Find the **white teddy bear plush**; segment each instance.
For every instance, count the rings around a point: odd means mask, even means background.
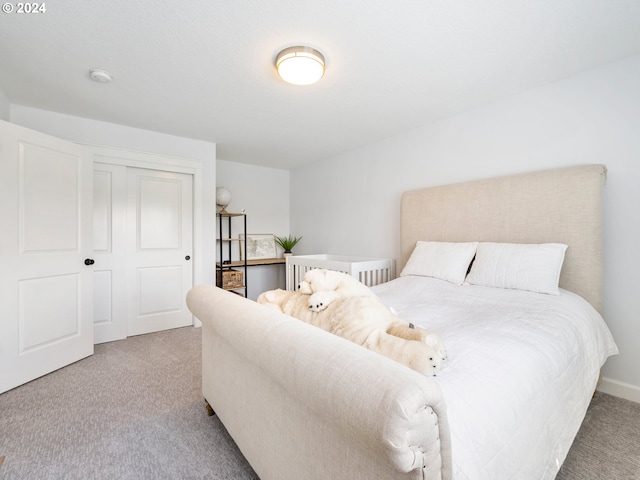
[[[437,335],[424,329],[412,327],[391,312],[377,297],[370,295],[335,298],[330,304],[320,312],[311,311],[308,306],[310,295],[280,289],[265,292],[258,297],[257,302],[279,310],[284,313],[335,334],[394,360],[425,375],[436,375],[446,357],[444,346]]]
[[[339,298],[361,296],[374,296],[373,292],[366,286],[350,275],[342,272],[323,269],[312,269],[305,273],[304,280],[298,285],[298,292],[310,295],[308,308],[315,312],[319,312],[325,309],[334,301]]]

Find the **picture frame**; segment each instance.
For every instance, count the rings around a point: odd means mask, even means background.
[[[246,234],[246,253],[245,250],[245,234],[239,234],[240,254],[240,259],[244,260],[246,254],[246,260],[251,260],[272,258],[276,258],[276,246],[274,234]]]

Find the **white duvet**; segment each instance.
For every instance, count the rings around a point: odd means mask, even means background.
[[[373,288],[378,297],[406,320],[437,332],[447,349],[448,357],[435,379],[441,387],[447,404],[451,436],[455,480],[503,480],[554,479],[581,424],[597,382],[600,368],[608,357],[619,352],[601,316],[581,297],[565,290],[558,296],[522,291],[468,285],[458,286],[430,277],[405,276]]]

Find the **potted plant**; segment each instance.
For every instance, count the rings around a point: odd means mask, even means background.
[[[275,240],[278,245],[284,249],[284,256],[291,255],[293,247],[300,241],[302,237],[295,237],[291,235],[286,236],[280,237],[276,235]]]

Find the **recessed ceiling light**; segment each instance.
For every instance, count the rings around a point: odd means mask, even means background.
[[[110,74],[107,72],[101,69],[90,69],[89,73],[91,79],[97,82],[106,83],[110,82],[112,78]]]
[[[320,52],[310,47],[304,46],[295,46],[284,49],[278,54],[275,61],[276,68],[280,77],[287,82],[296,85],[307,85],[312,84],[318,81],[323,77],[325,69],[325,58]]]

